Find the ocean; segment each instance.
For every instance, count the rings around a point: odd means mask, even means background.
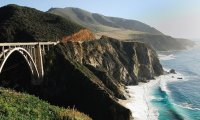
[[[195,46],[195,47],[188,50],[179,51],[161,52],[158,53],[161,61],[161,63],[165,69],[166,70],[175,69],[177,73],[177,74],[164,75],[158,79],[162,80],[160,80],[159,84],[155,85],[151,91],[152,99],[150,100],[150,104],[154,107],[158,114],[158,119],[161,120],[200,120],[200,45]]]

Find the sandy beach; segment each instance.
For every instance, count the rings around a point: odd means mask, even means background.
[[[127,86],[127,90],[129,91],[130,98],[129,98],[126,100],[121,100],[120,103],[131,110],[132,114],[132,115],[134,118],[134,120],[156,120],[158,115],[154,108],[149,104],[149,100],[151,99],[150,93],[151,89],[154,85],[158,84],[159,80],[150,80],[150,82],[146,83],[140,83],[139,85],[135,86]]]
[[[135,120],[154,120],[158,119],[154,117],[156,117],[156,115],[152,115],[152,110],[153,110],[149,103],[150,93],[149,93],[152,86],[153,86],[160,81],[157,80],[153,80],[147,83],[140,83],[139,85],[135,86],[127,86],[129,92],[130,98],[127,100],[120,101],[120,103],[131,110],[133,116]]]

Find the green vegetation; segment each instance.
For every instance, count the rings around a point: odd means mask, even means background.
[[[46,102],[45,102],[34,96],[29,95],[24,93],[19,93],[12,90],[7,89],[3,88],[0,88],[0,119],[3,120],[48,120],[92,120],[89,117],[79,112],[74,109],[67,109],[61,108],[54,106],[51,105]]]
[[[83,27],[69,20],[49,13],[45,13],[32,8],[18,6],[16,5],[9,5],[0,8],[0,42],[22,42],[43,41],[55,41],[56,39],[60,39],[64,36],[72,34],[77,32],[81,29],[83,29]]]

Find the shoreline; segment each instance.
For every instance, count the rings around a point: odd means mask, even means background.
[[[119,102],[124,106],[131,110],[132,114],[132,116],[134,119],[135,120],[156,120],[158,119],[158,115],[154,108],[150,105],[151,95],[151,91],[153,86],[159,83],[160,80],[158,79],[154,80],[151,80],[147,83],[140,83],[139,85],[135,86],[127,86],[127,89],[129,93],[130,97],[126,100],[120,100]]]
[[[127,86],[127,90],[130,97],[126,100],[119,100],[119,103],[132,111],[132,116],[134,119],[135,120],[158,120],[158,118],[159,114],[157,109],[152,105],[151,105],[150,101],[153,99],[155,99],[152,95],[153,90],[152,92],[154,86],[159,85],[164,91],[168,91],[166,87],[166,82],[176,81],[180,79],[178,79],[180,77],[184,79],[184,76],[181,74],[180,73],[172,74],[169,73],[169,74],[162,75],[158,77],[154,80],[150,80],[149,82],[145,83],[139,83],[139,85],[133,86]],[[168,71],[168,69],[164,68],[164,70]],[[162,81],[163,80],[165,81]]]

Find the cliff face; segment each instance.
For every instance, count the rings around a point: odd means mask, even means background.
[[[117,98],[126,99],[125,88],[124,84],[136,84],[140,81],[146,82],[146,79],[152,79],[155,75],[159,75],[163,73],[162,67],[160,64],[156,54],[150,47],[145,44],[137,42],[124,42],[120,41],[107,37],[103,37],[99,40],[88,41],[80,42],[69,41],[66,43],[62,43],[55,46],[54,50],[50,51],[47,55],[45,59],[45,79],[41,87],[41,98],[48,100],[52,104],[66,107],[69,106],[74,107],[83,112],[87,114],[91,117],[96,120],[131,120],[131,111],[121,105],[117,102]]]
[[[155,75],[160,75],[164,72],[163,71],[162,67],[158,60],[156,52],[153,50],[147,45],[142,43],[136,42],[125,42],[119,41],[111,38],[105,37],[103,37],[99,40],[92,41],[78,42],[68,42],[65,46],[65,52],[70,59],[75,60],[79,62],[84,65],[89,65],[107,72],[110,76],[119,82],[121,82],[127,85],[130,84],[136,84],[140,81],[146,82],[146,79],[152,79]]]
[[[69,107],[74,107],[79,110],[87,114],[95,120],[131,120],[131,114],[130,110],[124,107],[118,103],[116,98],[111,90],[97,77],[88,69],[84,66],[77,62],[69,59],[65,51],[65,47],[62,45],[57,45],[54,50],[51,51],[46,57],[46,62],[45,79],[41,87],[41,91],[43,92],[40,97],[47,100],[51,103],[55,105],[66,107],[71,106]],[[96,74],[101,74],[101,72],[96,70]],[[110,79],[107,78],[105,81]]]

